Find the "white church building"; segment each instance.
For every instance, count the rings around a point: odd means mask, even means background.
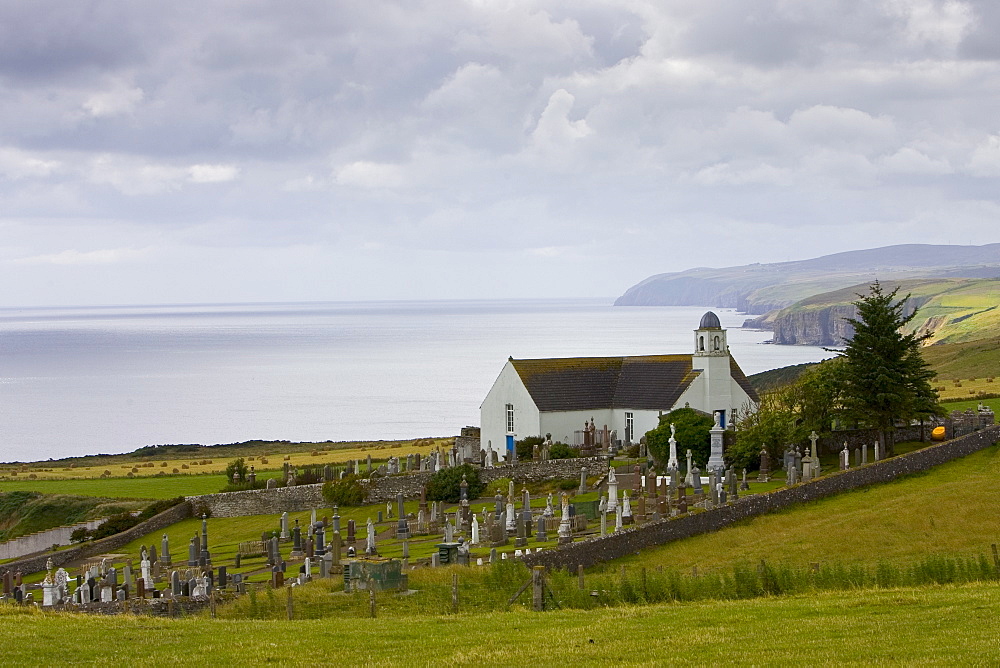
[[[758,400],[757,394],[730,353],[726,340],[726,332],[716,314],[709,310],[694,333],[694,350],[691,354],[508,360],[481,406],[481,449],[489,448],[500,455],[513,449],[515,441],[527,437],[551,434],[552,440],[574,445],[586,422],[592,420],[599,430],[605,425],[624,442],[637,442],[648,431],[658,427],[659,415],[687,406],[708,414],[718,413],[724,428],[735,412]]]

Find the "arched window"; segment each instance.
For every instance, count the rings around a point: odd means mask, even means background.
[[[717,350],[716,351],[720,349],[720,337],[715,335],[714,340],[714,350]]]
[[[700,352],[705,350],[704,343],[704,336],[700,336],[699,339],[699,348]]]

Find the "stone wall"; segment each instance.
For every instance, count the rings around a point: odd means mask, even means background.
[[[108,518],[101,518],[67,526],[63,526],[41,531],[16,538],[0,543],[0,559],[12,559],[49,549],[54,545],[66,545],[70,543],[72,533],[79,528],[94,529]]]
[[[552,568],[574,568],[581,563],[585,567],[638,552],[642,549],[717,530],[739,521],[781,509],[792,505],[815,500],[862,487],[892,481],[900,476],[927,470],[938,465],[973,453],[995,444],[1000,438],[1000,426],[993,426],[972,434],[866,466],[823,476],[811,482],[762,494],[741,497],[736,503],[708,511],[696,512],[643,525],[603,537],[596,537],[525,557],[524,561],[530,566],[543,565]]]
[[[234,517],[271,514],[309,510],[326,505],[321,492],[323,484],[310,484],[290,487],[282,487],[212,494],[207,495],[187,497],[189,501],[207,509],[212,517]]]
[[[71,562],[111,552],[146,534],[162,530],[192,515],[192,506],[190,502],[185,501],[137,525],[117,534],[95,541],[89,541],[68,549],[51,552],[44,552],[0,565],[0,577],[5,572],[28,574],[45,570],[47,560],[51,558],[55,568]]]
[[[322,496],[322,484],[315,484],[214,494],[187,498],[200,507],[204,505],[214,517],[232,517],[302,511],[325,507],[326,503]],[[500,478],[512,478],[516,484],[557,479],[579,479],[581,468],[586,469],[588,477],[605,474],[607,469],[607,458],[591,457],[534,463],[526,462],[480,469],[480,479],[487,484]],[[422,471],[368,479],[363,481],[370,486],[365,502],[370,504],[394,501],[399,492],[409,499],[418,498],[423,487],[433,474]]]

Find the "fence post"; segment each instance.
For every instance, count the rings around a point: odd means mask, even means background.
[[[451,591],[452,607],[452,612],[457,614],[459,607],[458,582],[458,574],[453,572],[452,577],[452,587]]]
[[[214,587],[210,595],[210,602],[211,618],[216,618],[216,592]]]
[[[287,589],[287,619],[292,620],[294,616],[293,607],[293,589],[290,585]]]
[[[544,610],[543,585],[543,580],[544,566],[534,566],[532,572],[533,602],[533,607],[534,611],[539,612]]]
[[[369,597],[370,617],[374,619],[376,616],[376,596],[374,584],[373,580],[370,579],[368,582],[369,592]]]
[[[580,590],[585,589],[584,570],[584,566],[582,564],[578,564],[577,572],[578,578],[578,586]]]

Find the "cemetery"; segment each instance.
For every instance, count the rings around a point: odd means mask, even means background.
[[[659,544],[712,531],[753,516],[918,471],[988,447],[1000,437],[991,413],[980,411],[960,415],[949,423],[953,434],[965,430],[968,435],[906,453],[884,460],[876,444],[820,457],[815,433],[806,452],[791,447],[773,467],[765,451],[755,475],[720,467],[703,473],[672,437],[666,471],[654,471],[649,461],[616,459],[611,444],[593,458],[546,462],[542,443],[533,462],[490,462],[478,469],[490,482],[481,498],[470,499],[464,477],[458,502],[427,500],[427,483],[433,474],[460,464],[457,445],[451,453],[433,452],[421,464],[419,456],[375,466],[370,462],[349,462],[342,471],[328,466],[331,479],[363,472],[374,483],[366,502],[395,490],[395,500],[348,507],[316,505],[306,510],[286,493],[296,486],[252,491],[270,499],[264,507],[287,505],[280,513],[240,514],[218,499],[242,492],[188,498],[188,513],[202,511],[203,515],[181,519],[178,509],[161,531],[140,535],[109,553],[58,568],[50,556],[42,572],[18,571],[15,562],[1,566],[4,600],[49,608],[107,613],[125,611],[174,616],[222,606],[244,611],[261,591],[287,590],[287,616],[294,615],[291,588],[320,583],[320,591],[345,597],[343,605],[362,614],[376,615],[376,598],[404,591],[414,606],[426,605],[425,591],[451,601],[450,608],[476,604],[490,610],[521,601],[479,594],[483,582],[506,574],[506,584],[492,588],[508,595],[513,587],[538,611],[556,606],[586,607],[630,600],[628,591],[673,591],[673,597],[696,596],[706,584],[687,578],[689,594],[660,569],[629,586],[624,575],[598,588],[584,582],[584,570]],[[723,431],[717,422],[712,431],[712,459],[722,461]],[[972,578],[983,570],[975,565],[963,567]],[[755,591],[766,591],[762,571]],[[408,499],[402,489],[420,490]],[[576,469],[576,480],[563,477]]]

